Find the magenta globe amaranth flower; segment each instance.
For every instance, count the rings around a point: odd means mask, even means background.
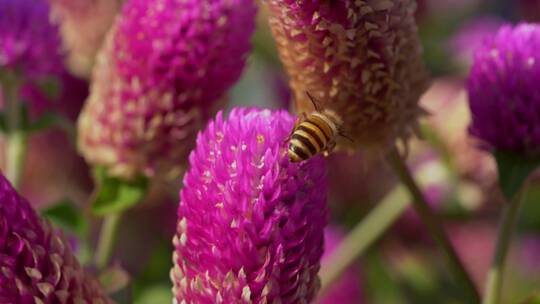
[[[537,87],[540,80],[540,26],[532,24],[520,24],[514,27],[510,26],[504,26],[494,35],[484,40],[482,44],[475,52],[473,65],[469,76],[467,85],[472,118],[470,132],[481,140],[489,149],[510,152],[521,155],[536,156],[540,155],[540,92]]]
[[[221,112],[198,137],[196,149],[190,154],[190,169],[185,176],[178,213],[177,234],[174,239],[175,251],[173,256],[174,266],[170,274],[174,284],[173,292],[178,303],[309,303],[313,298],[319,286],[317,274],[323,249],[323,230],[326,223],[326,174],[323,157],[318,156],[300,164],[290,163],[287,156],[285,139],[289,134],[295,119],[286,112],[254,109],[233,109],[227,120],[223,120]]]
[[[51,25],[48,18],[49,10],[47,3],[41,0],[0,0],[0,69],[3,73],[7,71],[13,73],[22,74],[25,78],[30,79],[40,78],[50,74],[54,74],[62,70],[62,59],[60,50],[58,47],[60,40],[56,27]]]
[[[85,303],[99,304],[112,303],[104,294],[95,280],[82,269],[72,252],[68,243],[61,234],[53,230],[49,223],[39,218],[27,201],[19,196],[5,178],[0,175],[0,303],[32,304],[37,303]]]
[[[240,76],[250,47],[250,37],[254,27],[255,7],[252,0],[186,1],[164,0],[132,0],[125,4],[96,65],[91,93],[79,121],[79,146],[86,159],[92,164],[106,167],[111,175],[128,178],[138,175],[176,177],[180,171],[194,142],[196,133],[214,113],[225,92]]]

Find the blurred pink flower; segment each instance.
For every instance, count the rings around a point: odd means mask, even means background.
[[[481,17],[478,17],[463,24],[459,30],[452,36],[448,42],[448,45],[450,53],[458,62],[463,64],[468,69],[472,63],[473,52],[488,36],[493,35],[504,22],[502,19],[492,16],[485,16]]]
[[[182,171],[190,149],[193,145],[196,133],[215,112],[228,88],[234,84],[242,72],[250,46],[250,38],[254,28],[255,6],[252,0],[187,1],[165,0],[133,0],[126,3],[102,51],[95,69],[91,93],[79,120],[79,147],[86,160],[94,166],[104,166],[110,175],[131,179],[138,175],[169,179],[175,179]]]
[[[48,0],[51,5],[51,19],[60,26],[60,30],[64,47],[67,52],[67,64],[71,71],[75,74],[82,77],[89,78],[93,67],[95,63],[96,56],[104,41],[106,35],[110,29],[117,14],[120,10],[125,0]]]
[[[431,114],[427,121],[429,129],[434,132],[440,141],[441,148],[447,152],[452,158],[452,165],[454,165],[458,175],[464,180],[469,180],[481,188],[485,195],[485,198],[495,196],[493,192],[487,193],[484,190],[493,188],[497,179],[495,163],[491,157],[482,151],[478,149],[479,142],[469,134],[468,129],[471,119],[470,109],[469,109],[463,80],[456,78],[438,78],[432,85],[421,100],[421,105]]]
[[[184,185],[180,194],[177,233],[173,242],[176,248],[173,257],[174,267],[170,273],[174,286],[173,290],[178,303],[308,303],[314,298],[319,286],[318,271],[323,249],[323,230],[326,224],[326,179],[324,159],[318,156],[300,164],[290,163],[286,151],[285,139],[289,134],[295,119],[285,111],[234,108],[226,120],[219,114],[198,137],[196,149],[190,154],[191,168],[184,177]]]
[[[495,243],[497,232],[496,226],[488,223],[477,222],[468,224],[460,224],[447,227],[448,234],[459,256],[463,262],[466,268],[472,276],[473,280],[478,287],[483,287],[492,258],[492,254],[495,248]]]
[[[34,80],[54,74],[62,70],[62,58],[60,50],[58,46],[60,39],[56,27],[50,24],[48,19],[49,9],[47,3],[43,0],[0,0],[0,51],[0,69],[9,71],[13,73],[20,74],[24,80]]]
[[[540,235],[525,235],[520,238],[518,257],[519,264],[522,270],[529,274],[536,274],[540,273],[540,258],[539,260],[540,252]]]
[[[32,134],[29,139],[26,163],[21,182],[21,193],[30,200],[35,208],[41,208],[64,199],[70,200],[77,203],[83,203],[87,198],[92,186],[88,168],[85,162],[77,153],[74,144],[64,130],[56,129],[41,130],[37,133]],[[52,112],[58,113],[68,120],[74,123],[88,94],[88,83],[63,72],[58,78],[58,89],[57,96],[49,96],[38,87],[30,84],[23,86],[20,92],[21,98],[28,103],[30,118],[34,121],[44,114]],[[0,168],[5,168],[5,139],[0,137]],[[0,104],[3,104],[2,96],[0,92]],[[58,169],[61,163],[61,170]]]
[[[317,304],[358,304],[365,303],[362,287],[360,268],[354,265],[345,271],[341,278],[337,280],[323,297],[317,300]],[[322,258],[321,265],[328,263],[328,259],[340,243],[345,235],[336,227],[330,226],[325,229],[325,250]]]
[[[84,272],[63,235],[53,230],[49,223],[39,218],[27,201],[19,196],[4,177],[0,175],[0,270],[0,303],[18,303],[22,304],[39,303],[88,303],[99,304],[112,303],[104,294],[99,285],[89,274]]]

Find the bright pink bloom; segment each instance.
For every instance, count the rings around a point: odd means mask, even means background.
[[[175,251],[173,258],[175,266],[171,272],[176,300],[181,303],[309,303],[314,297],[319,285],[317,274],[323,250],[323,230],[326,223],[326,174],[323,157],[318,156],[299,164],[290,163],[287,156],[285,140],[293,126],[294,120],[287,112],[253,109],[233,109],[226,121],[220,113],[197,138],[197,146],[190,156],[191,168],[185,176],[178,213],[177,235],[174,239]]]

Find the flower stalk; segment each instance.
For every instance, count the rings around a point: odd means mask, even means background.
[[[96,250],[95,259],[95,264],[97,268],[101,270],[105,269],[108,265],[113,252],[115,240],[118,233],[118,230],[121,219],[122,213],[114,213],[105,217],[102,226]]]
[[[359,223],[356,226],[343,240],[328,259],[328,263],[324,264],[320,271],[321,285],[321,289],[318,297],[322,297],[341,276],[345,270],[349,268],[354,262],[359,257],[392,226],[406,210],[409,205],[409,201],[403,198],[406,197],[406,189],[402,186],[398,186],[392,191]]]
[[[485,288],[483,304],[496,304],[501,303],[501,298],[505,266],[506,259],[510,246],[512,237],[521,206],[525,196],[522,189],[522,192],[517,194],[509,203],[504,206],[503,212],[501,217],[499,230],[497,238],[496,249],[488,275]]]
[[[24,162],[26,157],[27,151],[27,147],[28,137],[26,132],[21,130],[15,130],[9,133],[7,137],[6,167],[6,175],[13,185],[15,189],[19,188],[22,175],[24,168]]]
[[[445,254],[449,264],[454,274],[462,284],[468,295],[470,303],[480,303],[480,298],[478,292],[473,282],[453,247],[440,223],[428,205],[427,201],[396,148],[395,147],[388,153],[388,161],[391,167],[412,196],[412,205],[433,238]]]
[[[18,189],[21,177],[24,167],[24,162],[26,155],[28,134],[22,128],[20,120],[20,108],[18,92],[20,86],[18,81],[15,76],[8,73],[2,75],[2,83],[4,84],[5,104],[4,106],[6,118],[6,137],[7,141],[6,154],[5,172],[8,179],[12,184],[15,189]]]

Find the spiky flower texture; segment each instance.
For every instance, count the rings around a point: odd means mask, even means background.
[[[486,144],[488,149],[505,151],[533,157],[540,155],[540,126],[538,122],[540,118],[540,94],[538,94],[538,84],[540,80],[540,26],[533,24],[520,24],[514,27],[509,25],[504,26],[494,35],[485,39],[482,44],[475,52],[471,71],[468,80],[467,86],[472,117],[470,132]]]
[[[64,304],[75,303],[99,304],[112,303],[104,295],[96,281],[84,272],[73,254],[69,245],[60,233],[54,231],[48,222],[39,218],[28,202],[17,194],[4,176],[0,175],[0,303],[36,304],[41,303],[60,303]]]
[[[250,47],[250,37],[254,27],[255,6],[252,0],[197,0],[187,1],[165,0],[133,0],[126,3],[97,63],[91,93],[79,121],[79,147],[89,163],[106,167],[111,175],[128,178],[138,175],[173,178],[179,173],[195,140],[196,133],[214,113],[225,92],[240,76]]]
[[[191,168],[185,176],[178,213],[177,235],[174,239],[175,251],[173,256],[174,266],[171,272],[177,303],[308,303],[312,300],[319,285],[317,274],[323,250],[323,230],[326,223],[326,174],[323,157],[318,156],[300,164],[288,163],[285,139],[289,134],[295,119],[283,111],[273,112],[269,110],[247,109],[233,109],[227,121],[219,114],[197,138],[197,146],[190,156]]]
[[[416,3],[412,0],[355,1],[349,0],[322,1],[268,0],[271,27],[278,46],[280,56],[290,77],[298,112],[313,111],[313,107],[307,96],[306,91],[315,96],[323,107],[334,110],[344,121],[344,128],[354,140],[352,144],[342,140],[341,145],[354,146],[373,151],[385,149],[399,139],[407,139],[417,129],[417,119],[423,112],[418,105],[418,99],[427,87],[427,74],[421,58],[421,49],[414,18]]]

